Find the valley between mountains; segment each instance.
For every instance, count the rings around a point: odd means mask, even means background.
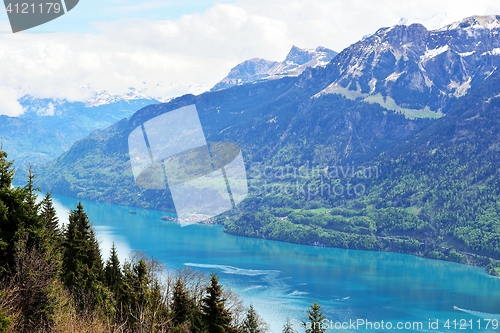
[[[428,30],[421,24],[403,25],[383,28],[338,53],[323,48],[287,59],[302,59],[303,64],[313,61],[315,66],[296,66],[286,71],[276,71],[287,64],[254,60],[238,66],[211,91],[198,95],[185,95],[164,103],[148,105],[129,116],[76,142],[59,157],[36,169],[38,186],[54,193],[96,201],[168,211],[175,209],[169,191],[140,189],[134,182],[128,151],[128,136],[136,127],[157,116],[184,106],[195,104],[208,142],[234,142],[241,148],[248,176],[249,196],[238,207],[219,216],[215,222],[224,224],[226,233],[319,246],[398,252],[483,266],[492,274],[498,274],[500,255],[500,71],[500,16],[474,16],[436,30]]]

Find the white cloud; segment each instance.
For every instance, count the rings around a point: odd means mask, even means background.
[[[46,108],[41,108],[37,110],[37,114],[40,116],[53,116],[55,113],[55,108],[53,103],[51,102],[49,102]]]
[[[403,17],[410,22],[422,22],[433,28],[476,14],[500,14],[500,5],[497,0],[480,0],[472,2],[444,0],[405,1],[395,0],[372,1],[360,0],[241,0],[231,4],[216,4],[204,12],[183,16],[177,20],[157,21],[137,18],[94,23],[100,33],[94,34],[60,33],[46,34],[0,34],[0,82],[4,87],[1,92],[0,113],[14,115],[22,114],[22,109],[16,100],[21,92],[35,96],[84,101],[90,97],[90,90],[80,88],[88,84],[97,90],[105,90],[113,94],[124,94],[129,87],[144,87],[151,96],[166,98],[190,92],[198,93],[212,86],[223,77],[238,63],[249,58],[258,57],[274,60],[282,60],[292,45],[303,47],[314,47],[321,45],[339,51],[379,28],[396,24]],[[161,2],[156,1],[152,10],[162,10]],[[8,26],[3,22],[0,27],[8,31]]]
[[[23,108],[18,101],[18,99],[23,96],[20,93],[20,92],[10,87],[0,86],[0,114],[4,115],[13,116],[18,116],[24,113],[24,109]]]

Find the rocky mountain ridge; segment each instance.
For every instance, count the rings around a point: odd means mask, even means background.
[[[234,67],[227,76],[214,86],[210,91],[215,91],[247,83],[252,83],[264,80],[275,79],[291,76],[298,76],[308,67],[314,68],[320,66],[325,66],[338,54],[334,51],[320,46],[315,49],[303,49],[293,46],[287,55],[285,60],[281,62],[268,60],[257,58],[250,59],[243,62]]]
[[[473,16],[436,30],[427,30],[422,24],[400,25],[379,29],[376,33],[353,44],[344,50],[326,66],[322,83],[327,85],[317,95],[337,93],[350,98],[360,98],[371,103],[377,103],[385,107],[401,112],[416,111],[427,114],[432,111],[437,114],[444,113],[473,87],[477,86],[493,73],[500,65],[500,16]]]

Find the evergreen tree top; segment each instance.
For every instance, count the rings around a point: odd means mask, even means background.
[[[322,312],[321,311],[321,304],[320,306],[317,302],[313,302],[315,303],[311,305],[309,311],[308,309],[308,314],[309,322],[304,322],[302,323],[303,325],[306,329],[306,333],[322,333],[326,331],[326,328],[323,322],[325,318],[324,317]]]
[[[0,189],[10,188],[11,187],[15,172],[12,166],[14,162],[12,161],[8,161],[7,159],[8,155],[5,151],[1,150],[0,151]]]

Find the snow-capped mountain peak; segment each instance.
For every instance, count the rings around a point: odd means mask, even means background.
[[[303,64],[311,60],[315,55],[316,49],[312,49],[300,48],[294,45],[291,49],[287,55],[285,59],[285,62],[291,62],[297,64]]]
[[[293,46],[287,55],[284,61],[280,62],[266,60],[258,58],[254,58],[243,62],[234,67],[227,76],[213,87],[211,91],[219,90],[242,84],[271,79],[275,79],[290,76],[299,76],[306,68],[311,67],[324,66],[330,62],[337,54],[337,53],[327,48],[319,46],[315,49],[305,49]]]
[[[469,29],[487,29],[491,30],[496,29],[500,29],[500,15],[488,15],[484,16],[472,16],[445,26],[439,30],[443,31],[446,30]]]
[[[281,77],[284,76],[299,76],[306,68],[311,67],[324,66],[330,62],[334,58],[337,53],[329,49],[320,46],[315,49],[304,49],[293,46],[284,61],[275,66],[270,72],[271,76]]]

